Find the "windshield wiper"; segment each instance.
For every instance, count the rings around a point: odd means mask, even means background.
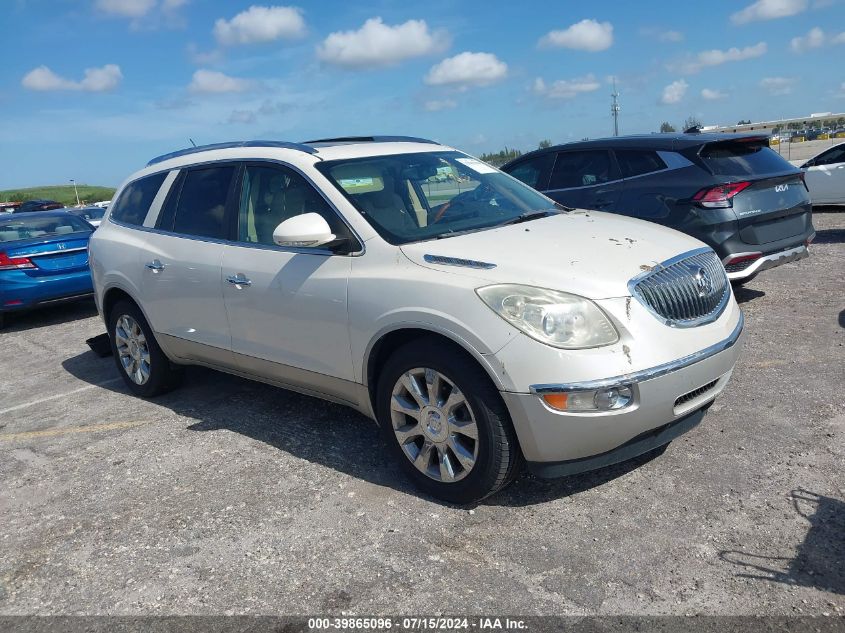
[[[499,224],[498,226],[504,226],[517,224],[554,215],[561,213],[562,212],[556,209],[546,209],[542,210],[534,210],[525,212],[516,217]]]

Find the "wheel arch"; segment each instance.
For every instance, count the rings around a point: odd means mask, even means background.
[[[394,351],[409,342],[423,338],[429,338],[441,341],[460,351],[472,359],[490,379],[497,390],[501,391],[507,389],[489,358],[480,352],[466,340],[453,332],[447,331],[428,324],[409,324],[395,326],[377,334],[367,347],[363,368],[363,376],[373,413],[377,411],[375,398],[379,372]]]

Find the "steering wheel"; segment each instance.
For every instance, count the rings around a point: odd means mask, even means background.
[[[446,213],[451,208],[454,212],[454,209],[466,205],[468,202],[479,201],[484,198],[483,194],[488,192],[492,194],[496,192],[487,184],[483,183],[473,190],[461,193],[456,196],[442,205],[435,215],[431,222],[433,224],[437,223],[442,220]]]

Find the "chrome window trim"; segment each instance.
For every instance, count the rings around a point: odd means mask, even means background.
[[[74,248],[40,252],[29,253],[25,255],[22,255],[22,257],[33,258],[50,255],[62,254],[78,252],[83,251],[87,251],[87,247],[77,247],[79,248]]]
[[[670,327],[681,329],[691,328],[713,322],[723,313],[732,295],[732,291],[729,284],[730,279],[722,264],[722,269],[727,278],[727,287],[719,303],[713,311],[703,316],[685,321],[680,321],[667,318],[656,311],[643,299],[641,294],[637,289],[637,284],[643,279],[651,275],[658,267],[667,268],[685,259],[706,253],[713,252],[717,260],[722,263],[709,246],[685,252],[659,263],[652,268],[639,274],[630,280],[627,285],[629,293],[650,313],[660,322]]]
[[[160,206],[164,205],[164,200],[179,172],[183,170],[223,163],[235,163],[242,164],[245,169],[247,164],[264,162],[289,168],[302,176],[320,195],[334,212],[347,227],[358,242],[360,249],[350,253],[341,255],[329,249],[309,247],[283,247],[276,245],[260,244],[213,238],[209,237],[188,235],[141,225],[134,225],[114,220],[109,213],[108,221],[120,227],[196,241],[253,248],[259,248],[263,250],[276,250],[289,253],[350,257],[358,257],[366,254],[366,244],[357,231],[350,224],[334,203],[326,197],[324,193],[309,176],[299,168],[279,159],[257,158],[227,159],[229,158],[192,163],[148,174],[130,182],[127,186],[143,178],[165,172],[177,172],[170,184]],[[160,194],[167,182],[168,175],[163,183],[156,197]],[[155,202],[155,198],[150,209]],[[150,213],[148,209],[148,218]]]
[[[538,384],[529,386],[530,393],[537,394],[595,390],[610,387],[629,386],[666,375],[707,359],[732,347],[737,343],[743,331],[744,325],[744,314],[740,311],[738,321],[732,333],[724,340],[681,358],[648,369],[603,379],[574,383]]]

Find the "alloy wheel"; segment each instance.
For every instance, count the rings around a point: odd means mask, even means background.
[[[469,474],[477,461],[479,444],[478,429],[474,415],[467,399],[454,382],[436,370],[429,368],[415,368],[407,371],[399,377],[392,392],[390,409],[393,431],[404,454],[418,470],[433,480],[448,483],[459,481]]]

